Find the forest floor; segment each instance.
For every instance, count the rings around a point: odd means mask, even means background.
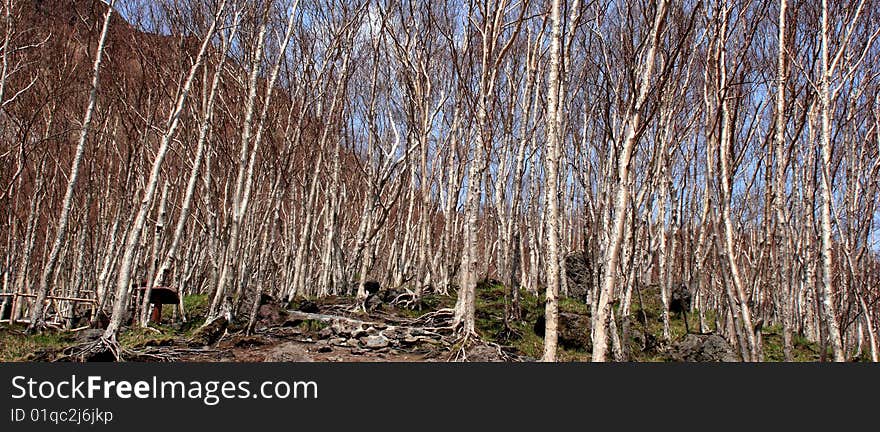
[[[462,360],[477,361],[534,361],[541,357],[543,346],[543,297],[524,291],[520,295],[521,319],[504,323],[505,310],[509,303],[502,284],[484,283],[479,286],[476,308],[478,338],[471,339],[463,346],[447,328],[456,297],[431,294],[423,296],[417,307],[393,304],[400,292],[378,292],[368,304],[368,312],[355,308],[352,297],[330,297],[317,300],[299,299],[283,306],[271,301],[261,305],[253,334],[245,334],[243,324],[235,323],[202,327],[208,301],[206,296],[185,297],[186,322],[169,315],[158,325],[152,324],[149,329],[124,329],[118,338],[126,361],[261,362],[265,361],[328,362],[412,362]],[[720,337],[699,333],[699,317],[689,316],[687,332],[683,316],[670,314],[671,342],[663,342],[659,297],[644,288],[637,299],[633,300],[629,337],[623,348],[631,361],[736,361],[736,355]],[[49,330],[40,335],[26,336],[22,326],[0,325],[0,361],[58,361],[83,360],[72,355],[76,348],[100,336],[101,330],[62,331]],[[561,298],[558,360],[563,361],[589,361],[589,306],[575,299]],[[779,327],[762,328],[765,361],[782,361],[782,336]],[[819,347],[797,336],[794,341],[795,361],[819,361]],[[714,326],[714,316],[706,319]]]

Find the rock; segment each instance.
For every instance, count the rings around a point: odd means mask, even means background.
[[[375,335],[371,335],[361,338],[360,340],[364,347],[370,349],[379,349],[384,348],[389,346],[389,340],[384,336],[380,334]]]
[[[684,362],[735,362],[739,361],[738,357],[731,346],[727,342],[724,338],[716,334],[701,335],[695,334],[689,334],[683,339],[672,346],[670,350],[670,358],[675,361]]]
[[[355,327],[351,327],[348,332],[352,338],[360,338],[360,337],[368,335],[367,329],[366,331],[361,324],[359,324]]]
[[[379,291],[377,295],[378,295],[382,302],[386,303],[390,303],[402,295],[407,294],[406,290],[402,288],[390,288]]]
[[[507,360],[497,351],[499,350],[494,347],[481,344],[469,348],[466,350],[467,354],[467,361],[472,362],[503,362]]]
[[[276,299],[272,296],[271,295],[264,292],[260,294],[260,305],[268,304],[272,303],[276,303]]]
[[[350,328],[345,326],[341,321],[336,321],[331,324],[329,328],[331,329],[333,333],[339,336],[344,337],[351,335]]]
[[[302,319],[296,318],[288,318],[282,323],[281,327],[290,328],[294,328],[299,326],[304,322]]]
[[[100,329],[87,329],[77,333],[75,339],[78,342],[88,342],[96,340],[102,337],[104,330]]]
[[[564,312],[559,312],[558,335],[558,341],[559,345],[565,348],[572,349],[589,350],[592,348],[590,336],[590,331],[591,321],[589,316],[574,313]],[[545,329],[545,319],[542,314],[536,321],[533,329],[537,335],[543,338]]]
[[[364,288],[367,293],[372,295],[378,293],[381,287],[380,283],[374,280],[364,281]]]
[[[685,283],[674,284],[672,288],[670,299],[670,312],[679,313],[688,312],[691,306],[692,296],[690,291]]]
[[[222,316],[215,319],[210,323],[197,330],[190,339],[189,342],[191,346],[204,346],[211,345],[218,341],[225,332],[228,326],[228,322],[226,317]]]
[[[382,308],[383,301],[379,296],[374,294],[370,294],[365,301],[365,307],[367,311],[377,310]]]
[[[264,304],[259,306],[257,314],[257,323],[266,326],[273,326],[283,322],[286,317],[282,309],[275,304]]]
[[[326,327],[322,329],[317,334],[320,339],[328,339],[334,336],[335,333],[331,327]]]
[[[299,305],[297,309],[302,312],[309,313],[316,313],[320,312],[319,306],[314,302],[310,300],[303,300]]]
[[[319,347],[318,346],[317,352],[322,353],[332,352],[332,347],[331,347],[327,345],[323,345]]]
[[[573,251],[565,256],[563,263],[565,273],[568,296],[588,303],[588,298],[592,285],[592,269],[589,258],[585,252],[581,251]]]
[[[286,342],[275,347],[267,354],[264,360],[266,362],[314,362],[304,347],[294,342]]]
[[[336,346],[346,346],[346,339],[342,338],[333,338],[328,341],[328,344]]]

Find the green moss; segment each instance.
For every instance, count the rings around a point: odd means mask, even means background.
[[[563,312],[574,313],[581,314],[590,315],[590,307],[581,301],[577,299],[565,297],[559,298],[559,310]]]
[[[544,314],[545,303],[544,297],[522,289],[519,290],[521,319],[510,323],[510,329],[505,329],[504,321],[505,303],[512,300],[504,298],[507,291],[505,286],[498,284],[484,284],[478,286],[477,290],[475,319],[478,332],[485,340],[513,347],[523,355],[537,359],[541,358],[543,354],[543,338],[535,333],[534,326],[537,319]],[[589,353],[582,351],[560,348],[557,352],[558,361],[585,361],[589,359]],[[560,310],[565,312],[578,313],[586,313],[589,307],[575,299],[560,299]]]
[[[318,320],[307,319],[309,320],[303,320],[298,326],[304,330],[310,332],[316,332],[321,330],[329,326],[326,322]]]
[[[184,296],[183,303],[187,320],[192,321],[204,318],[207,314],[210,307],[210,300],[208,294],[196,294],[194,295],[190,295]]]
[[[120,333],[118,339],[121,346],[125,348],[135,348],[153,345],[161,345],[171,342],[175,337],[173,329],[168,327],[151,325],[151,327],[159,331],[158,334],[156,331],[143,328],[137,328],[128,330]]]

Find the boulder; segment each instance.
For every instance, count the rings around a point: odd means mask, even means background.
[[[279,305],[272,303],[262,304],[258,309],[256,322],[258,327],[273,327],[284,323],[287,313]]]
[[[380,290],[381,286],[379,282],[374,280],[369,280],[364,282],[364,288],[366,292],[370,295],[378,293]],[[357,283],[356,282],[355,287],[357,287]]]
[[[670,350],[670,359],[674,361],[685,362],[737,362],[739,359],[732,347],[727,342],[724,338],[716,334],[689,334],[683,339],[672,346]]]
[[[505,362],[506,360],[497,348],[483,344],[478,344],[471,347],[466,350],[467,356],[467,361],[472,362]]]
[[[673,285],[670,295],[670,312],[682,314],[689,311],[691,306],[692,296],[687,284],[683,283]]]
[[[372,349],[378,349],[388,347],[390,342],[386,337],[380,334],[375,335],[371,335],[361,338],[360,340],[362,344],[365,348]]]
[[[191,346],[205,346],[212,345],[222,337],[226,330],[229,324],[227,319],[225,316],[221,316],[197,330],[190,339],[189,342]]]
[[[264,359],[264,362],[313,362],[313,360],[306,349],[300,344],[293,342],[286,342],[275,347],[270,351],[269,351]]]
[[[567,254],[563,261],[566,283],[569,297],[578,299],[582,301],[587,302],[592,285],[591,278],[592,273],[589,259],[586,253],[582,251],[575,251]]]
[[[296,310],[307,313],[319,313],[320,309],[318,305],[314,301],[308,300],[302,300],[299,304]]]
[[[380,309],[382,308],[383,301],[379,296],[374,294],[370,294],[365,301],[364,305],[366,310],[369,311]]]
[[[591,326],[590,316],[567,312],[559,312],[559,322],[557,328],[558,342],[560,346],[570,349],[589,350],[592,348],[590,336]],[[539,336],[543,338],[545,329],[545,318],[542,314],[536,321],[533,328],[534,332]]]

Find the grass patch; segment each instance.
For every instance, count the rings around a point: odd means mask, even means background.
[[[514,347],[523,355],[537,359],[542,358],[544,342],[543,338],[535,333],[534,325],[538,318],[544,314],[545,301],[543,296],[521,289],[519,293],[520,300],[521,316],[520,320],[508,323],[517,336],[512,337],[505,331],[504,324],[505,303],[511,299],[505,299],[506,287],[500,284],[482,284],[477,287],[476,308],[476,328],[482,338],[488,341]],[[579,350],[571,350],[559,346],[557,353],[558,361],[587,361],[590,357],[589,353]],[[587,314],[589,307],[576,299],[560,298],[559,309],[563,312]]]
[[[317,320],[308,319],[303,321],[297,326],[307,332],[316,332],[321,330],[329,326],[329,324],[323,321]]]
[[[761,333],[763,343],[764,361],[769,362],[784,362],[784,353],[782,329],[781,325],[770,326],[763,328]],[[792,351],[793,361],[798,362],[813,362],[819,360],[819,349],[818,344],[810,342],[805,338],[794,333],[792,336]]]
[[[122,347],[127,348],[135,348],[152,345],[158,345],[166,343],[174,339],[174,330],[166,326],[157,326],[153,323],[150,327],[162,332],[158,334],[154,331],[143,328],[134,328],[119,334],[119,342]]]
[[[46,349],[59,350],[71,344],[73,340],[71,333],[61,332],[44,332],[41,334],[27,336],[23,331],[24,327],[17,326],[10,329],[7,325],[0,328],[0,361],[6,362],[19,361],[25,361],[28,355],[42,349]]]

